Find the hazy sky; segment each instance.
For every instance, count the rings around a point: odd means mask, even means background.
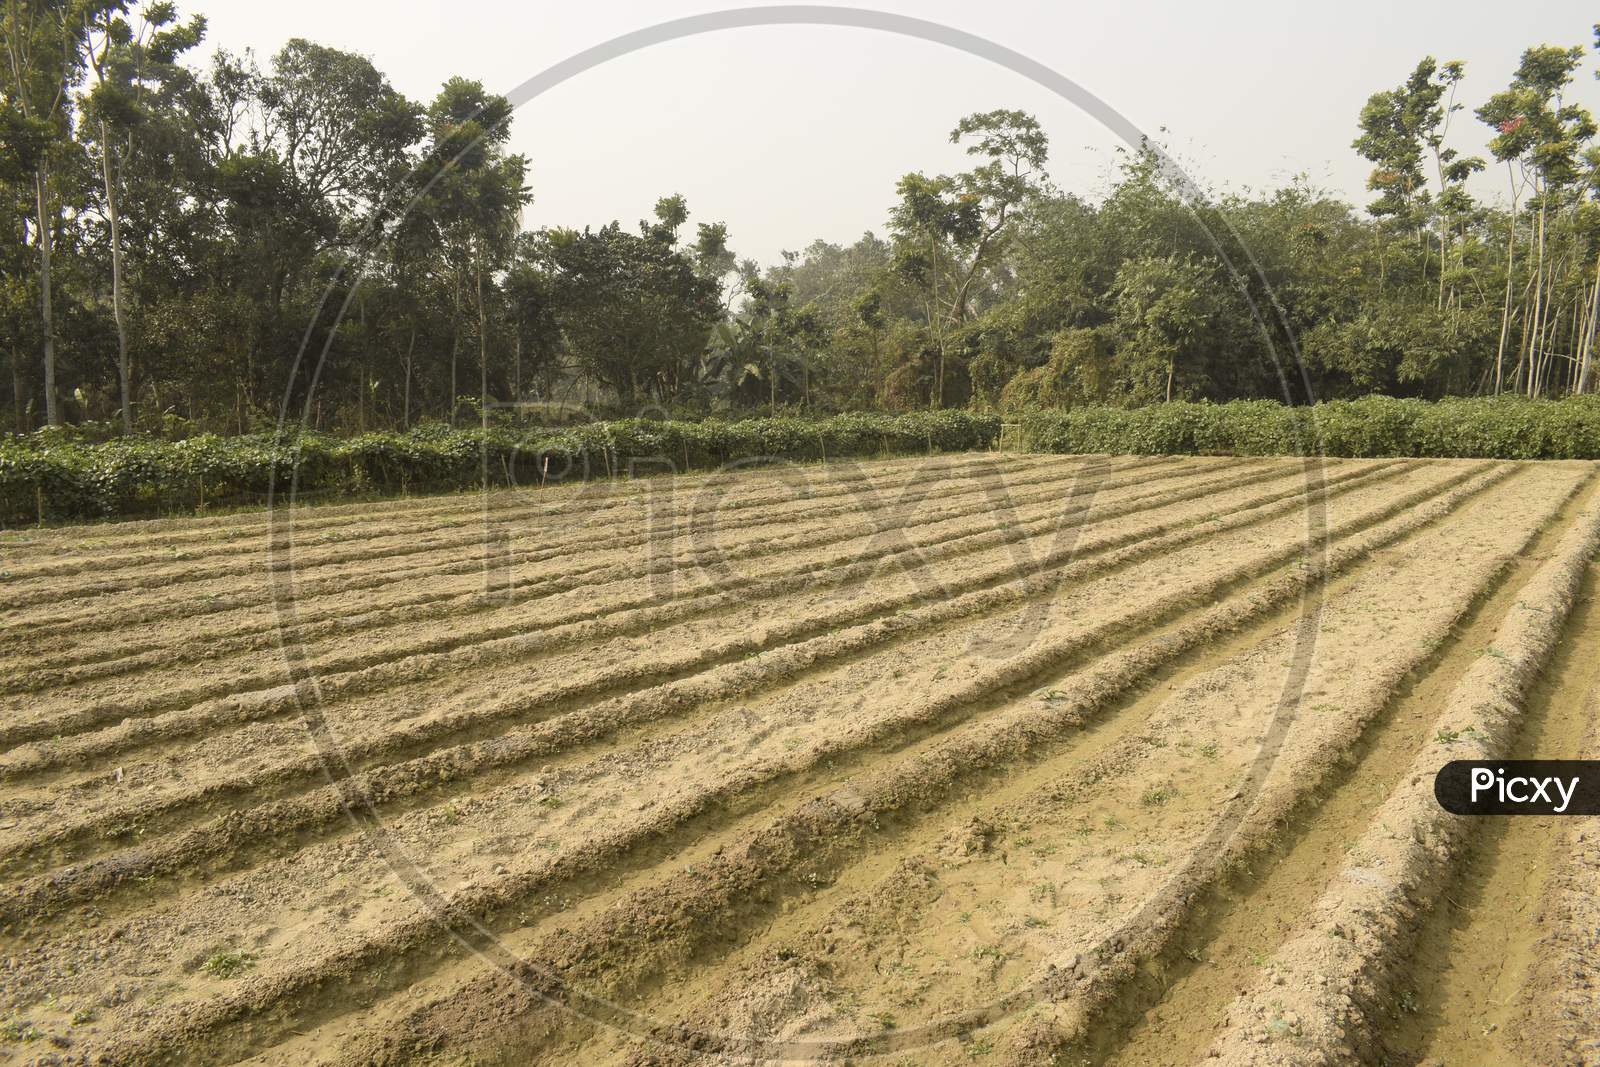
[[[524,218],[529,226],[635,223],[661,194],[682,192],[696,220],[724,219],[736,253],[768,262],[819,237],[848,242],[868,228],[881,232],[897,178],[908,170],[949,171],[965,164],[946,136],[961,114],[1000,107],[1025,109],[1039,117],[1051,139],[1050,173],[1060,187],[1090,195],[1104,188],[1118,142],[1075,108],[1010,72],[941,46],[865,30],[771,27],[723,32],[654,47],[587,72],[519,109],[512,144],[530,157],[534,201]],[[945,23],[1015,49],[1071,77],[1166,145],[1201,185],[1262,189],[1301,173],[1363,205],[1368,165],[1349,148],[1359,110],[1370,92],[1398,84],[1423,55],[1466,60],[1468,74],[1451,141],[1465,151],[1483,153],[1484,130],[1470,111],[1506,83],[1523,47],[1538,43],[1589,45],[1599,11],[1571,0],[1398,4],[1390,0],[1303,4],[1246,0],[1221,6],[1162,0],[1125,4],[872,0],[871,6]],[[451,74],[471,77],[502,93],[582,48],[668,18],[745,4],[674,0],[532,4],[463,0],[399,4],[357,0],[179,0],[182,11],[203,11],[211,24],[207,48],[254,49],[263,61],[293,35],[365,54],[408,96],[426,101]],[[1576,91],[1592,108],[1600,104],[1591,53]],[[1506,189],[1503,169],[1493,169],[1482,193]]]

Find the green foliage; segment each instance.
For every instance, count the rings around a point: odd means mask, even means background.
[[[1268,398],[1302,404],[1379,393],[1425,399],[1511,391],[1534,397],[1592,393],[1600,303],[1600,148],[1595,121],[1572,87],[1594,57],[1569,43],[1530,47],[1500,93],[1469,83],[1463,63],[1426,57],[1370,96],[1354,121],[1352,148],[1371,163],[1367,213],[1299,178],[1271,191],[1203,194],[1151,143],[1125,154],[1103,195],[1074,196],[1048,177],[1049,139],[1033,115],[1003,108],[965,115],[948,135],[966,154],[965,170],[903,175],[882,232],[845,245],[816,241],[766,267],[738,257],[725,224],[693,219],[682,195],[663,196],[639,226],[520,231],[533,160],[511,152],[512,105],[469,78],[449,77],[431,102],[407,100],[369,58],[295,37],[264,62],[216,48],[207,67],[193,65],[206,21],[166,0],[98,0],[85,6],[17,0],[0,11],[8,60],[0,81],[0,352],[4,426],[96,422],[171,436],[165,423],[245,435],[289,409],[341,436],[456,418],[463,404],[574,405],[603,413],[906,410],[965,405],[1002,410]],[[123,514],[261,493],[259,472],[279,466],[271,439],[186,453],[134,439],[39,475],[34,490],[59,489],[63,514]],[[421,435],[300,442],[302,457],[331,465],[320,490],[460,485],[483,456]],[[1461,112],[1486,123],[1512,193],[1509,208],[1474,201],[1465,184],[1485,163],[1456,149]],[[1169,412],[1131,418],[1161,441],[1200,431]],[[612,447],[557,441],[550,449],[616,468]],[[1270,418],[1246,434],[1274,437]]]
[[[239,951],[218,951],[201,963],[200,970],[207,974],[220,979],[230,979],[254,968],[258,958],[254,953]]]
[[[624,407],[632,407],[640,396],[666,402],[691,378],[693,365],[722,314],[717,281],[702,270],[694,254],[677,246],[677,231],[688,211],[681,197],[666,197],[657,204],[657,223],[642,222],[640,235],[629,233],[614,222],[595,230],[551,230],[541,242],[542,259],[549,272],[556,318],[574,362],[583,372],[611,387]],[[716,245],[715,235],[706,235],[707,243]]]
[[[58,431],[0,440],[0,522],[13,526],[48,519],[86,519],[183,511],[210,504],[261,502],[272,492],[284,500],[291,490],[301,498],[467,488],[483,485],[536,485],[545,480],[566,480],[767,462],[968,450],[991,447],[1000,433],[999,417],[960,411],[848,415],[814,421],[790,417],[694,422],[627,419],[556,430],[495,427],[455,431],[431,424],[406,432],[377,432],[346,439],[308,432],[294,439],[258,434],[227,438],[207,434],[175,442],[136,436],[89,444]]]
[[[1450,399],[1438,402],[1374,396],[1296,408],[1268,401],[1236,401],[1224,404],[1172,403],[1133,409],[1098,406],[1032,412],[1022,418],[1023,435],[1031,451],[1064,453],[1206,454],[1251,456],[1274,455],[1324,455],[1332,457],[1402,457],[1530,459],[1600,459],[1600,396],[1570,397],[1554,401],[1507,397]]]

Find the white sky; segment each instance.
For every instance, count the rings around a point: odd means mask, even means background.
[[[768,263],[817,237],[848,242],[868,228],[881,232],[897,178],[909,170],[950,171],[966,160],[945,138],[962,114],[1001,107],[1033,111],[1051,136],[1050,174],[1061,188],[1092,195],[1104,187],[1117,141],[1070,105],[1004,69],[940,46],[860,29],[766,27],[717,33],[658,46],[593,69],[522,107],[514,120],[512,146],[530,157],[534,202],[524,217],[528,226],[636,223],[661,194],[683,193],[696,221],[725,220],[736,253]],[[1527,0],[1512,6],[1473,0],[1448,5],[1352,0],[1337,4],[1255,0],[1219,5],[1159,0],[1120,4],[993,0],[985,5],[939,0],[872,0],[864,4],[936,21],[989,38],[1049,65],[1096,94],[1168,147],[1205,187],[1271,188],[1299,172],[1363,205],[1368,164],[1349,147],[1360,108],[1370,92],[1397,85],[1423,55],[1467,61],[1467,79],[1450,141],[1465,152],[1484,154],[1485,130],[1470,111],[1507,82],[1523,48],[1533,44],[1589,45],[1600,10],[1569,0]],[[501,93],[586,46],[663,20],[740,4],[684,0],[511,4],[500,0],[397,3],[365,0],[179,0],[181,12],[203,11],[211,24],[206,48],[254,49],[263,63],[291,35],[365,54],[407,95],[425,102],[451,74],[475,78]],[[1600,111],[1592,52],[1577,86],[1577,97]],[[1503,169],[1493,169],[1480,191],[1492,195],[1506,188]]]

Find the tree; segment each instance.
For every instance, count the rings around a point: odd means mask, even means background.
[[[192,84],[190,73],[179,63],[179,56],[199,44],[205,32],[205,18],[196,15],[186,25],[178,25],[176,7],[163,1],[146,7],[137,31],[125,20],[126,3],[112,2],[83,10],[85,61],[95,81],[82,107],[99,157],[106,215],[109,226],[113,317],[117,334],[121,416],[125,433],[133,430],[131,373],[124,289],[124,253],[120,207],[122,184],[143,127],[153,121],[160,102],[169,103],[174,87]]]
[[[953,144],[968,141],[967,154],[987,158],[988,162],[955,176],[927,177],[919,173],[906,174],[897,187],[898,201],[891,213],[891,227],[897,242],[896,270],[905,281],[924,293],[924,319],[931,333],[937,361],[928,404],[936,409],[945,403],[947,365],[952,338],[974,314],[975,287],[1004,251],[1016,211],[1043,186],[1042,168],[1048,153],[1048,142],[1035,118],[1022,112],[999,110],[965,116],[949,136]]]
[[[643,393],[665,402],[679,391],[704,350],[713,325],[722,317],[721,286],[692,254],[677,247],[677,231],[687,216],[680,197],[667,197],[658,202],[655,221],[642,221],[638,236],[623,230],[616,221],[593,231],[551,230],[542,237],[543,259],[552,277],[556,312],[567,347],[581,371],[613,389],[623,406],[632,407]]]
[[[1466,68],[1458,60],[1441,65],[1431,56],[1424,58],[1400,87],[1371,95],[1359,118],[1361,133],[1352,144],[1363,157],[1377,164],[1368,179],[1368,188],[1381,194],[1367,208],[1374,217],[1390,219],[1398,228],[1427,242],[1429,226],[1436,226],[1439,255],[1437,307],[1445,307],[1451,233],[1472,208],[1472,200],[1463,183],[1485,165],[1478,157],[1464,157],[1444,143],[1452,115],[1462,107],[1454,101]],[[1435,198],[1423,168],[1430,157],[1440,187]]]
[[[1495,379],[1497,393],[1503,384],[1503,362],[1512,317],[1518,186],[1524,182],[1532,185],[1531,201],[1538,211],[1533,233],[1534,255],[1531,304],[1526,305],[1518,360],[1512,378],[1521,381],[1526,366],[1526,391],[1531,397],[1542,390],[1549,357],[1543,346],[1553,331],[1551,321],[1554,281],[1547,256],[1549,219],[1564,199],[1570,199],[1579,178],[1582,146],[1595,135],[1595,124],[1585,108],[1563,102],[1563,95],[1583,54],[1580,47],[1564,48],[1547,45],[1526,49],[1508,89],[1496,94],[1476,112],[1480,119],[1497,131],[1490,143],[1491,152],[1512,174],[1513,202],[1508,222],[1507,275]]]
[[[485,278],[502,269],[510,259],[521,209],[532,199],[524,183],[528,161],[521,155],[505,155],[511,109],[506,99],[486,92],[481,83],[452,77],[428,108],[427,119],[431,140],[423,172],[430,181],[425,193],[426,211],[434,221],[440,246],[439,267],[450,279],[452,307],[449,420],[453,426],[457,409],[462,290],[471,289],[476,315],[480,376],[479,405],[487,405],[489,388],[488,328],[485,297]]]
[[[1204,394],[1210,379],[1205,361],[1210,352],[1209,331],[1220,308],[1214,293],[1213,268],[1195,259],[1171,255],[1161,258],[1146,257],[1129,261],[1119,270],[1112,289],[1118,333],[1122,340],[1122,362],[1135,398],[1172,400],[1181,373],[1185,399]]]
[[[513,395],[520,400],[524,394],[524,373],[530,374],[541,383],[541,394],[550,399],[556,373],[559,369],[561,335],[557,312],[555,282],[540,260],[538,241],[532,235],[524,234],[518,237],[513,261],[507,272],[503,286],[508,308],[507,315],[514,339],[515,359],[513,378]]]
[[[51,168],[71,147],[71,89],[81,74],[83,22],[72,4],[55,0],[7,0],[0,31],[6,62],[5,96],[0,105],[15,116],[6,123],[13,132],[8,146],[28,153],[21,160],[31,172],[34,199],[33,238],[38,251],[41,329],[47,421],[52,426],[62,425],[56,387],[56,327],[53,296],[52,254],[60,210],[59,200],[51,186]]]

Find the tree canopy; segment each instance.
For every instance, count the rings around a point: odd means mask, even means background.
[[[1591,391],[1600,302],[1600,148],[1593,116],[1573,99],[1593,50],[1570,44],[1528,47],[1506,87],[1475,91],[1463,63],[1424,57],[1352,114],[1353,150],[1372,164],[1364,208],[1297,178],[1266,192],[1198,197],[1173,183],[1154,145],[1124,152],[1110,185],[1093,197],[1056,188],[1048,174],[1052,145],[1033,115],[999,108],[957,118],[948,137],[967,152],[968,168],[944,175],[910,169],[885,193],[884,229],[845,244],[820,239],[765,266],[737,256],[737,234],[669,194],[639,223],[526,231],[530,160],[510,150],[511,105],[469,77],[450,77],[430,100],[408,100],[368,58],[296,37],[263,61],[219,49],[204,68],[191,61],[207,22],[165,0],[9,0],[0,16],[0,223],[0,354],[9,368],[10,430],[71,422],[182,433],[186,427],[243,432],[272,421],[285,404],[320,428],[353,430],[490,416],[502,407],[569,399],[625,413],[1065,406],[1270,397],[1298,402],[1375,393],[1419,397],[1510,392],[1536,397]],[[1461,152],[1462,123],[1478,121],[1488,137],[1488,159]],[[1506,199],[1485,200],[1475,173],[1504,170]]]

